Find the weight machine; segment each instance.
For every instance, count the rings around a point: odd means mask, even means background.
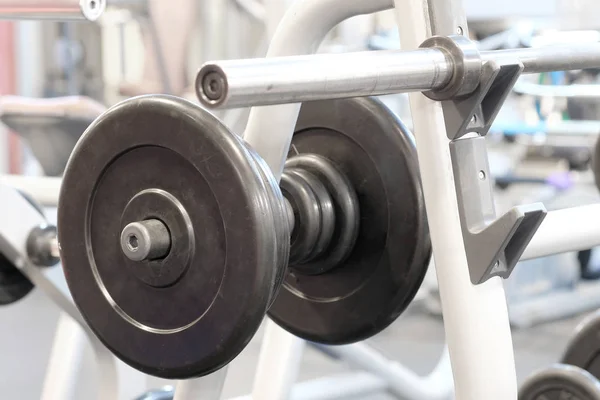
[[[208,107],[271,105],[252,110],[244,138],[264,160],[276,178],[280,177],[300,107],[296,102],[394,93],[427,91],[427,97],[415,92],[410,97],[421,177],[442,302],[444,319],[457,399],[516,399],[517,391],[509,323],[501,277],[507,277],[518,260],[589,248],[600,244],[600,234],[592,217],[600,213],[600,206],[589,206],[548,213],[539,205],[517,207],[497,219],[493,208],[485,148],[482,137],[467,134],[474,132],[485,135],[506,95],[520,74],[565,69],[578,69],[600,65],[600,48],[598,44],[478,53],[464,37],[468,32],[460,1],[347,0],[305,0],[294,4],[284,17],[274,36],[266,59],[210,63],[199,71],[197,89],[200,100]],[[388,9],[396,6],[404,51],[310,56],[297,56],[315,52],[326,33],[338,23],[351,16]],[[268,400],[289,397],[298,366],[304,342],[269,322],[257,370],[253,398]],[[175,394],[177,400],[193,398],[219,399],[227,368],[219,364],[217,372],[202,378],[179,381]],[[361,345],[336,348],[346,359],[360,353]],[[25,237],[16,235],[11,243],[13,249],[21,249]],[[560,235],[568,225],[571,236]],[[68,189],[63,189],[62,198],[68,199]],[[67,259],[69,250],[62,249]],[[423,387],[431,382],[421,381]]]
[[[467,274],[469,264],[460,239],[463,235],[452,173],[453,166],[444,132],[448,130],[445,107],[418,94],[410,96],[415,133],[440,288],[448,343],[455,378],[456,399],[517,398],[517,391],[508,320],[503,290],[497,278],[479,286],[473,286]],[[243,83],[243,75],[228,75],[227,63],[220,63],[228,90],[216,98],[232,100],[237,82],[244,91],[236,100],[253,96],[254,101],[267,102],[264,89],[268,87],[278,103],[284,100],[295,101],[342,95],[334,90],[336,86],[355,95],[380,94],[390,91],[406,90],[410,76],[422,78],[427,67],[433,67],[435,73],[443,73],[443,67],[438,69],[435,65],[419,65],[419,57],[395,60],[397,68],[388,77],[403,76],[398,81],[403,88],[392,88],[393,81],[382,74],[388,72],[363,58],[348,62],[352,56],[299,58],[280,59],[281,76],[271,75],[274,81],[256,80],[265,86],[256,89]],[[272,42],[268,57],[314,52],[323,32],[327,32],[334,24],[351,15],[376,11],[394,6],[391,2],[346,2],[344,7],[336,7],[336,2],[314,2],[306,1],[288,12]],[[398,1],[395,5],[398,13],[400,32],[404,49],[416,48],[431,35],[451,35],[466,33],[466,22],[459,1]],[[299,106],[281,106],[276,109],[256,109],[244,137],[259,151],[264,145],[267,160],[276,172],[287,142],[284,132],[291,132]],[[560,215],[576,217],[584,208],[551,213],[534,238],[526,254],[537,256],[558,252],[551,249],[555,243],[562,251],[580,248],[575,242],[558,244],[560,231],[549,230],[554,220],[557,228],[563,221]],[[527,59],[541,67],[546,63],[566,62],[555,69],[568,68],[570,62],[585,64],[586,56],[565,51],[575,58],[567,60],[554,56],[554,60],[544,60],[541,53]],[[255,389],[268,388],[268,372],[276,365],[289,365],[289,355],[279,351],[287,357],[269,365],[260,364]],[[271,326],[272,336],[265,342],[263,352],[267,354],[277,346],[277,328]],[[312,30],[305,36],[297,35],[305,14],[312,22]],[[415,89],[431,89],[434,84],[429,80],[415,78]],[[278,126],[266,123],[275,112],[287,115]],[[273,399],[285,397],[284,391],[260,398]],[[287,80],[281,79],[283,75],[302,63],[302,67],[287,75]],[[493,370],[486,366],[490,359],[496,360]],[[597,232],[586,237],[597,243]],[[239,73],[250,72],[250,68],[239,68]],[[590,47],[588,56],[599,52]],[[572,224],[574,229],[582,228],[583,224]],[[279,333],[282,342],[286,339],[284,333]],[[238,63],[247,67],[252,61]],[[526,72],[526,59],[521,59]],[[369,76],[367,68],[375,72]],[[505,56],[511,52],[499,52]],[[312,71],[319,73],[310,77]],[[459,264],[463,270],[456,271]]]
[[[454,372],[457,398],[516,398],[517,392],[508,318],[501,284],[496,278],[478,286],[472,284],[468,271],[467,255],[460,240],[463,236],[453,174],[453,166],[444,132],[449,128],[447,104],[437,103],[419,94],[412,94],[411,101],[415,133],[440,288],[448,344]],[[204,72],[221,69],[226,88],[216,102],[199,87],[200,98],[206,103],[231,102],[240,107],[245,100],[269,104],[266,87],[276,103],[349,95],[368,95],[413,90],[429,90],[443,80],[444,69],[429,60],[423,64],[419,56],[426,53],[421,50],[413,54],[405,53],[362,54],[360,58],[349,55],[298,57],[277,60],[270,64],[269,60],[243,61],[204,66]],[[394,5],[390,1],[346,4],[342,12],[333,2],[302,2],[287,14],[273,40],[268,56],[276,56],[313,53],[320,38],[315,36],[330,29],[332,25],[351,15],[389,8]],[[466,32],[466,26],[460,2],[417,1],[395,3],[399,18],[399,26],[403,47],[409,49],[419,47],[430,35],[453,35]],[[249,122],[245,137],[259,151],[264,145],[267,160],[276,172],[280,155],[287,144],[284,132],[291,132],[298,106],[281,106],[276,109],[258,109]],[[554,229],[568,221],[575,231],[584,227],[578,220],[597,206],[550,213],[524,254],[531,257],[584,248],[575,242],[568,243]],[[576,64],[581,68],[599,53],[595,43],[579,54],[574,49],[564,49],[549,58],[543,55],[544,50],[523,50],[521,59],[515,51],[489,52],[488,56],[515,57],[523,62],[523,72],[540,72],[546,69],[566,69]],[[249,76],[252,65],[259,71],[268,64],[270,77],[256,81],[261,87],[253,87],[244,81],[244,72]],[[278,364],[274,362],[269,366],[259,364],[256,389],[268,386],[267,370]],[[311,20],[313,29],[305,36],[296,35],[305,15]],[[268,122],[270,114],[287,114],[278,126]],[[587,239],[597,244],[598,233],[588,232]],[[388,64],[376,64],[388,56],[395,59]],[[269,354],[269,346],[277,346],[266,340],[263,351]],[[495,359],[495,367],[492,371],[486,364]],[[276,399],[280,393],[262,398]],[[235,91],[238,87],[243,89],[237,97]],[[427,69],[431,73],[425,79],[423,75]],[[396,68],[384,69],[394,62]],[[294,45],[283,49],[283,43]],[[284,366],[286,360],[277,360]],[[202,84],[204,75],[197,80]],[[394,82],[393,77],[403,77]],[[464,266],[457,272],[457,265]],[[463,123],[471,120],[465,117]]]

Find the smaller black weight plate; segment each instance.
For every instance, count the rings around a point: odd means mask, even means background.
[[[600,310],[589,316],[576,327],[575,333],[569,341],[567,348],[561,360],[562,363],[577,366],[586,370],[600,380]]]
[[[246,346],[263,320],[275,282],[280,252],[272,205],[275,194],[270,194],[262,172],[257,169],[257,161],[241,141],[207,111],[185,100],[167,96],[144,96],[127,100],[113,107],[91,124],[78,143],[68,163],[63,180],[58,211],[58,225],[63,267],[69,288],[79,309],[93,331],[112,352],[129,365],[148,374],[170,379],[183,379],[205,375],[225,366]],[[129,260],[121,251],[120,236],[126,224],[145,219],[159,219],[171,233],[171,246],[166,258],[142,262]]]
[[[586,371],[578,367],[561,364],[556,364],[534,374],[525,381],[519,390],[518,400],[600,400],[600,384],[597,379]]]
[[[407,129],[380,101],[372,98],[349,99],[303,103],[289,156],[306,153],[320,155],[334,164],[350,181],[358,197],[360,219],[358,236],[351,253],[341,264],[324,273],[316,275],[302,274],[291,265],[278,297],[268,312],[272,319],[286,330],[307,340],[328,344],[341,344],[359,341],[375,335],[392,323],[409,305],[421,284],[426,271],[431,253],[431,248],[421,187],[415,146]],[[340,232],[334,232],[334,239]]]
[[[273,243],[273,251],[275,251],[276,266],[275,277],[270,293],[269,306],[270,308],[278,293],[284,278],[289,259],[290,251],[290,230],[288,212],[285,205],[283,195],[275,178],[266,162],[244,141],[236,136],[239,141],[252,159],[263,181],[270,204],[271,214],[265,214],[264,217],[273,217],[274,232],[276,240]]]
[[[8,305],[19,301],[32,291],[34,286],[24,274],[20,271],[0,252],[0,306]],[[43,217],[44,215],[43,208],[28,194],[20,191],[20,193]]]

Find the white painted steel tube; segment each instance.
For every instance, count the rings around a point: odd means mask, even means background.
[[[220,400],[223,387],[227,373],[227,367],[225,367],[205,377],[194,379],[177,381],[173,400]]]
[[[453,389],[450,364],[447,349],[444,349],[436,367],[430,375],[423,377],[419,376],[401,364],[388,359],[364,343],[357,343],[352,345],[328,347],[326,351],[335,355],[355,368],[369,372],[383,380],[389,386],[388,391],[402,399],[413,400],[446,400],[451,396]]]
[[[293,3],[284,16],[275,33],[266,57],[275,57],[308,54],[315,53],[327,33],[340,22],[353,16],[375,12],[391,8],[392,4],[390,0],[304,0]],[[300,108],[300,104],[283,105],[252,108],[244,137],[265,160],[279,180]]]
[[[481,56],[483,60],[518,60],[523,63],[524,67],[523,73],[536,73],[593,68],[597,68],[600,57],[600,43],[579,43],[577,44],[544,46],[542,47],[481,52]]]
[[[42,391],[41,400],[74,400],[76,385],[79,380],[79,373],[81,369],[81,363],[86,342],[85,334],[81,326],[66,313],[61,313],[59,318],[49,361]]]
[[[28,194],[43,206],[53,207],[57,206],[62,179],[57,177],[39,177],[15,175],[0,175],[0,184],[2,184],[13,187],[23,192]]]
[[[55,303],[62,311],[79,324],[89,337],[91,345],[95,353],[98,366],[99,384],[95,399],[118,399],[118,383],[115,359],[110,352],[91,331],[75,306],[69,294],[62,270],[58,267],[42,269],[28,261],[26,245],[31,229],[45,223],[45,220],[35,208],[22,198],[16,190],[0,183],[0,198],[2,202],[0,209],[0,241],[4,255],[13,260],[14,264],[22,271],[35,286],[46,294],[49,300]]]
[[[364,372],[353,372],[349,373],[329,376],[295,384],[289,396],[284,399],[295,400],[337,400],[358,399],[381,393],[386,391],[388,386],[384,380],[371,374]],[[250,394],[244,396],[236,397],[229,400],[258,400]]]
[[[455,185],[444,118],[441,103],[430,100],[419,92],[409,95],[423,187],[441,299],[446,335],[454,379],[456,400],[517,400],[517,382],[508,312],[502,280],[494,277],[480,286],[471,283],[459,216]],[[397,19],[403,50],[414,50],[432,34],[430,1],[426,0],[395,0]]]
[[[266,323],[265,332],[256,371],[252,394],[252,399],[271,400],[288,399],[298,375],[303,353],[305,342],[277,326],[273,321],[267,319]]]
[[[597,84],[584,84],[562,85],[546,85],[523,81],[519,81],[514,87],[513,89],[516,93],[539,97],[553,97],[572,98],[596,100],[600,98],[600,95]]]
[[[0,0],[0,19],[39,20],[45,19],[56,20],[86,19],[90,21],[95,21],[101,16],[106,7],[107,0]]]
[[[549,212],[523,254],[521,260],[536,258],[567,252],[589,249],[600,245],[600,204],[594,204]]]

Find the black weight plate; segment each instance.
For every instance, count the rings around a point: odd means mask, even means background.
[[[20,300],[30,293],[34,287],[30,280],[20,271],[0,252],[0,306],[8,305],[16,302]],[[29,194],[19,191],[22,196],[44,217],[44,213],[43,209]]]
[[[284,203],[283,195],[276,180],[266,162],[250,147],[243,140],[238,138],[253,160],[262,179],[270,202],[270,206],[272,213],[275,238],[277,238],[273,246],[275,253],[275,258],[278,260],[276,264],[275,279],[270,293],[269,308],[275,299],[285,275],[290,253],[290,227],[288,221],[287,210]],[[264,218],[272,216],[266,213]]]
[[[328,344],[341,344],[359,341],[375,335],[389,325],[404,311],[415,295],[423,280],[431,254],[431,248],[415,148],[408,130],[381,102],[372,98],[349,99],[303,103],[289,156],[300,153],[311,153],[323,156],[334,163],[350,180],[358,196],[360,207],[360,225],[355,247],[342,265],[320,275],[304,275],[290,268],[280,293],[269,312],[272,319],[289,332],[311,341]]]
[[[0,306],[8,305],[16,302],[20,300],[30,293],[34,286],[25,275],[22,274],[4,255],[0,253]]]
[[[276,237],[267,189],[253,159],[240,141],[212,115],[192,103],[171,96],[143,96],[120,103],[101,116],[90,126],[76,146],[67,166],[62,185],[58,213],[59,238],[64,271],[73,298],[89,325],[103,343],[124,362],[146,373],[169,379],[181,379],[205,375],[226,365],[244,348],[258,328],[263,318],[275,279]],[[171,231],[171,250],[164,259],[140,262],[131,261],[122,253],[119,239],[122,229],[134,219],[158,218]]]
[[[560,364],[557,364],[536,373],[525,381],[519,390],[518,400],[600,400],[600,385],[597,379],[586,371],[578,367]]]
[[[573,336],[570,340],[566,350],[561,361],[565,364],[577,366],[586,370],[600,380],[600,311],[596,311],[578,325]]]

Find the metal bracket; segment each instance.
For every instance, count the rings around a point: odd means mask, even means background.
[[[452,77],[443,88],[422,93],[433,100],[441,101],[448,138],[452,140],[458,139],[470,132],[476,132],[483,136],[486,135],[506,98],[511,91],[524,68],[523,64],[518,60],[506,59],[499,61],[489,60],[484,62],[476,46],[472,41],[461,35],[452,35],[448,36],[434,36],[422,43],[420,47],[425,48],[436,48],[444,53],[453,71]]]
[[[451,36],[447,37],[435,37],[423,43],[423,47],[434,47],[442,49],[453,63],[455,77],[449,82],[447,87],[439,91],[424,93],[430,98],[441,101],[448,138],[451,140],[450,147],[463,239],[467,257],[471,282],[479,285],[494,276],[508,277],[546,215],[546,210],[542,204],[515,207],[497,219],[493,199],[487,152],[484,139],[499,111],[523,70],[523,63],[511,60],[481,62],[481,57],[470,41],[461,37]],[[473,138],[463,138],[467,133],[475,132],[480,135]]]
[[[497,220],[492,193],[492,182],[489,175],[488,159],[484,137],[479,136],[474,138],[466,138],[450,142],[450,149],[456,186],[463,237],[469,268],[470,276],[472,284],[480,284],[494,276],[508,277],[548,212],[542,203],[514,207]]]
[[[507,62],[487,61],[482,64],[480,83],[476,90],[465,97],[442,101],[442,106],[445,118],[448,138],[452,140],[458,139],[470,132],[476,132],[483,136],[487,134],[506,98],[511,91],[524,68],[523,64],[519,62]]]

